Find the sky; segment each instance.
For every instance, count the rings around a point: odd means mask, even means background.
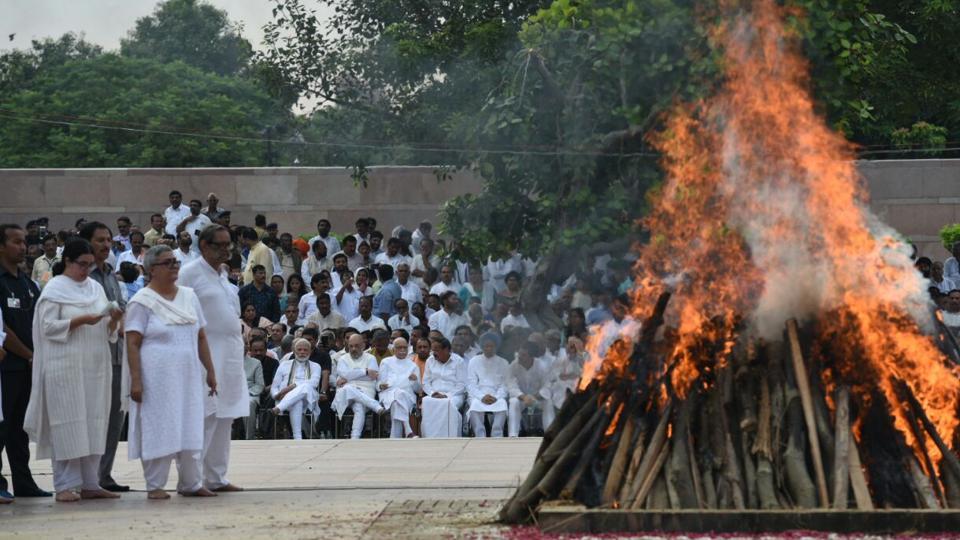
[[[27,49],[32,39],[55,37],[71,31],[84,34],[87,41],[103,46],[106,50],[119,49],[120,41],[134,25],[136,20],[153,12],[159,0],[0,0],[0,50]],[[262,28],[271,18],[271,10],[274,4],[271,0],[205,0],[227,12],[232,21],[242,23],[244,27],[243,35],[256,48],[260,47],[263,35]],[[316,9],[320,15],[326,10],[326,6]],[[13,41],[9,39],[10,34],[15,34]]]

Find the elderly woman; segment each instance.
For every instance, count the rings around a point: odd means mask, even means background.
[[[54,484],[57,502],[73,502],[86,499],[119,497],[99,487],[98,466],[105,447],[110,405],[112,366],[108,343],[117,339],[116,329],[122,313],[117,305],[109,303],[102,286],[88,276],[95,263],[92,246],[85,240],[77,239],[65,245],[59,265],[62,273],[48,282],[39,298],[33,323],[34,351],[32,379],[33,387],[24,424],[25,430],[37,445],[37,458],[52,458]]]
[[[273,379],[271,390],[271,395],[277,404],[272,410],[276,415],[289,411],[290,420],[294,440],[302,440],[302,418],[305,410],[310,410],[315,419],[318,415],[319,384],[322,370],[320,365],[309,361],[313,348],[308,340],[300,338],[293,342],[293,358],[283,361],[279,366]]]
[[[556,410],[560,409],[569,395],[575,393],[587,357],[583,341],[575,336],[570,336],[564,348],[560,350],[553,365],[554,380],[550,386],[550,391],[552,404]]]
[[[204,374],[212,396],[216,391],[217,383],[204,329],[206,323],[199,301],[192,289],[176,285],[180,264],[169,247],[160,245],[150,249],[144,257],[143,266],[150,279],[150,284],[138,292],[128,303],[125,322],[130,404],[128,450],[130,460],[141,458],[149,499],[168,499],[165,489],[172,460],[176,459],[179,473],[178,493],[189,496],[215,496],[202,483],[202,454],[204,439]]]
[[[404,338],[400,337],[393,341],[393,355],[386,358],[381,362],[378,377],[379,400],[385,409],[389,410],[391,418],[391,438],[416,437],[409,422],[410,414],[416,403],[417,394],[420,389],[420,371],[418,366],[408,354],[409,348],[408,343]]]

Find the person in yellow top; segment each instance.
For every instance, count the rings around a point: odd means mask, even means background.
[[[260,240],[258,233],[253,229],[248,228],[243,230],[242,237],[241,235],[243,245],[249,250],[247,261],[243,274],[243,283],[248,284],[253,283],[253,268],[259,265],[264,267],[267,276],[272,276],[274,272],[274,268],[272,251],[264,244]]]
[[[39,285],[41,289],[45,287],[46,283],[53,277],[52,271],[53,265],[61,260],[57,253],[58,244],[57,235],[50,234],[44,238],[42,246],[43,254],[35,260],[32,268],[31,279]]]

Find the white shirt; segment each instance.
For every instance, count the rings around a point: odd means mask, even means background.
[[[166,222],[165,231],[167,234],[176,235],[176,228],[182,221],[182,220],[191,215],[189,207],[185,205],[181,204],[178,208],[174,209],[171,205],[164,210],[164,215]]]
[[[359,301],[363,294],[354,286],[353,291],[345,290],[341,298],[340,302],[337,302],[337,297],[342,287],[331,294],[333,302],[332,307],[341,313],[346,321],[350,321],[359,315]]]
[[[365,320],[360,316],[355,317],[349,321],[348,326],[353,328],[362,333],[366,331],[371,331],[377,328],[386,330],[386,326],[383,320],[379,317],[371,315],[369,319]]]
[[[185,254],[180,248],[176,248],[173,252],[176,259],[183,265],[184,265],[200,257],[199,252],[194,252],[192,249]]]
[[[143,257],[146,253],[147,249],[143,248],[139,256],[134,255],[132,250],[125,251],[118,256],[117,259],[115,268],[119,271],[120,264],[126,262],[130,262],[138,266],[142,266]]]
[[[200,251],[199,246],[199,233],[206,227],[213,223],[205,214],[201,213],[196,219],[186,226],[184,230],[191,234],[192,240],[191,251],[199,254]],[[188,211],[188,215],[184,219],[191,216]]]
[[[516,316],[509,314],[502,319],[500,328],[501,332],[505,332],[507,327],[522,328],[530,328],[530,326],[524,315]]]
[[[521,365],[520,360],[515,360],[510,366],[511,387],[510,391],[511,397],[518,397],[523,394],[534,396],[543,397],[552,378],[550,369],[542,359],[535,359],[531,367],[528,369]]]
[[[445,310],[440,310],[429,317],[428,325],[431,330],[436,330],[442,333],[445,338],[449,340],[453,339],[457,327],[465,325],[469,326],[470,322],[468,317],[464,314],[449,313]]]
[[[446,292],[451,291],[455,293],[459,293],[461,286],[454,281],[453,281],[448,285],[440,281],[432,286],[430,290],[430,294],[434,294],[442,297]]]
[[[334,237],[329,234],[326,238],[316,235],[310,239],[308,243],[311,251],[314,242],[318,240],[323,241],[327,249],[328,258],[332,259],[332,255],[335,254],[341,250],[340,242]]]
[[[929,281],[931,286],[937,287],[940,292],[944,294],[948,294],[952,290],[957,288],[955,281],[949,278],[944,277],[941,282],[935,283],[932,278]]]
[[[462,395],[466,394],[467,371],[467,365],[463,358],[451,352],[450,357],[446,363],[441,363],[431,355],[426,362],[423,379],[423,388],[425,393],[428,397],[437,391],[450,397],[457,395]]]
[[[299,317],[298,315],[297,325],[305,325],[313,314],[319,312],[316,303],[316,296],[314,292],[311,292],[301,297],[298,303]],[[335,311],[334,296],[328,292],[327,293],[331,300],[332,311]]]
[[[406,284],[401,284],[397,282],[401,289],[403,299],[407,301],[410,308],[415,303],[422,303],[423,301],[422,292],[420,286],[409,278]]]
[[[420,322],[416,316],[409,314],[409,323],[405,321],[401,321],[399,314],[394,314],[387,322],[388,326],[393,330],[402,329],[411,334],[414,327],[419,326]]]
[[[413,259],[411,266],[411,273],[418,270],[424,272],[426,271],[426,267],[424,264],[422,255],[418,253]],[[430,266],[439,272],[440,268],[439,269],[440,259],[435,255],[431,255],[429,258]],[[422,277],[416,277],[411,275],[410,279],[417,282],[419,286],[424,287],[425,283]]]
[[[960,280],[960,263],[955,257],[950,257],[945,261],[944,266],[944,277],[956,283]]]
[[[354,386],[363,390],[372,397],[375,391],[375,380],[369,377],[367,370],[379,371],[379,367],[376,358],[371,354],[364,352],[359,358],[355,359],[348,353],[342,354],[338,357],[332,380],[337,381],[341,378],[346,379],[348,385]]]
[[[411,262],[411,259],[399,253],[392,257],[388,256],[386,252],[383,252],[376,256],[374,260],[375,264],[387,265],[391,266],[395,272],[399,264],[405,263],[410,266]]]

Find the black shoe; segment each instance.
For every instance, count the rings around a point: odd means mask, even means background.
[[[15,490],[15,496],[19,498],[31,498],[52,497],[53,493],[46,491],[36,487],[27,491],[19,490]]]
[[[111,484],[109,485],[102,485],[101,487],[107,491],[112,492],[118,493],[129,492],[131,487],[117,484]]]

